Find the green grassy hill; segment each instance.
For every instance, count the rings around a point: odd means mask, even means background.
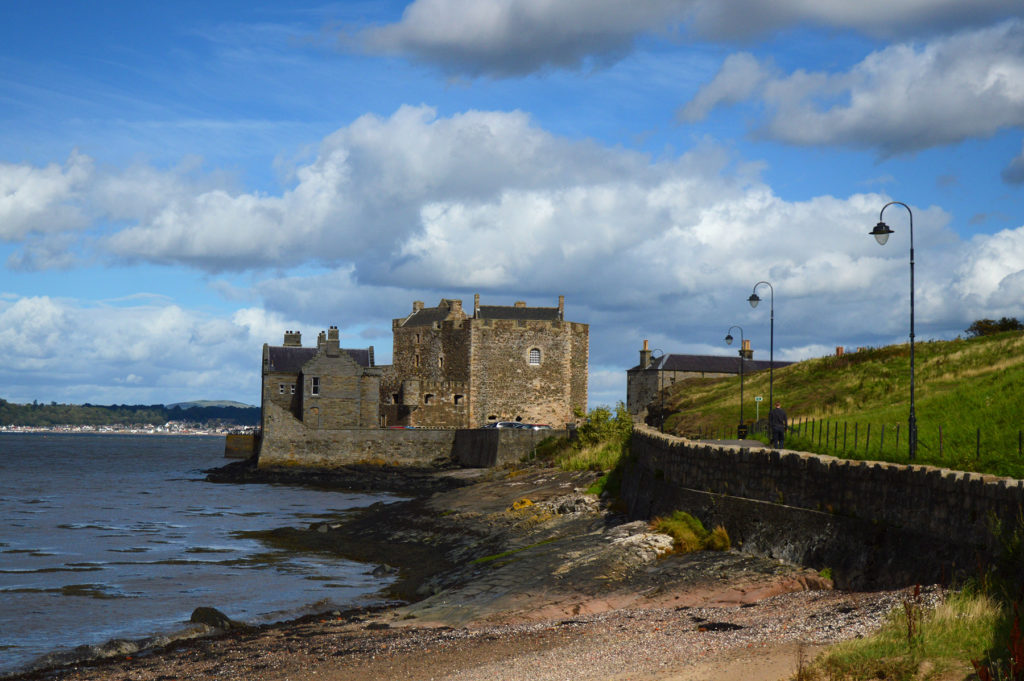
[[[915,401],[918,427],[918,463],[1024,478],[1024,461],[1020,449],[1024,417],[1024,332],[1009,332],[985,337],[916,343]],[[864,350],[797,363],[774,371],[774,393],[799,431],[788,434],[786,447],[849,458],[903,462],[908,461],[907,432],[910,381],[909,344]],[[675,384],[666,401],[665,431],[690,437],[712,433],[735,433],[739,418],[739,377],[716,379],[694,379]],[[759,416],[768,416],[769,372],[763,371],[744,377],[744,418],[751,423],[755,417],[754,395],[763,395]]]

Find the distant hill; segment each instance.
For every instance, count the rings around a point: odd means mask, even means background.
[[[49,403],[15,404],[0,398],[0,425],[43,427],[67,425],[161,425],[170,421],[180,421],[209,426],[254,426],[259,424],[260,409],[238,403],[210,402],[183,403],[169,406],[161,405],[94,405],[90,404],[76,405]],[[207,406],[181,406],[185,404]]]
[[[196,401],[176,403],[165,405],[168,409],[178,408],[185,409],[196,407],[204,408],[207,407],[223,407],[248,408],[258,408],[251,405],[234,401],[226,400],[213,401],[209,400],[198,400]]]

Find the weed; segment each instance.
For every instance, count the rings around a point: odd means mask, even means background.
[[[676,553],[687,553],[702,550],[716,550],[721,551],[728,550],[731,544],[727,533],[724,527],[719,526],[710,532],[706,530],[700,520],[683,511],[676,511],[666,518],[656,518],[652,523],[652,528],[656,531],[669,535],[673,539],[674,549]]]

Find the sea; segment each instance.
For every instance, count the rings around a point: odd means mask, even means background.
[[[378,502],[397,502],[397,496],[352,493],[288,485],[207,483],[203,470],[224,465],[224,437],[29,433],[0,433],[0,676],[31,667],[44,655],[84,645],[97,645],[115,639],[135,639],[171,633],[184,627],[197,606],[215,607],[233,619],[255,624],[291,619],[310,613],[381,603],[378,593],[394,578],[373,576],[374,565],[351,562],[333,555],[280,549],[263,542],[258,533],[282,527],[307,527],[310,523],[339,519],[356,509]]]

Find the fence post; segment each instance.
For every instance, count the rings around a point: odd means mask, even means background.
[[[843,432],[844,430],[843,448],[843,452],[845,453],[847,446],[847,431],[848,423],[844,421],[844,425]]]
[[[943,458],[943,439],[942,426],[940,425],[938,430],[939,434],[939,456],[940,462]]]
[[[867,425],[866,437],[865,452],[866,457],[869,452],[871,423]]]
[[[833,430],[833,451],[837,451],[836,450],[838,443],[838,421]]]
[[[981,427],[977,428],[976,445],[976,460],[980,459],[980,428]]]
[[[855,421],[853,450],[856,451],[857,447],[858,435],[858,423],[856,422]]]
[[[896,436],[895,445],[896,455],[898,455],[899,449],[900,424],[897,424],[896,429]],[[908,458],[909,460],[909,453]]]
[[[884,438],[886,426],[883,423],[882,427],[880,441],[880,448],[879,450],[880,458],[882,458],[882,453],[884,449]]]

